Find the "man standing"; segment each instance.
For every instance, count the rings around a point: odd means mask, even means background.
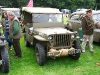
[[[13,39],[13,45],[15,53],[14,57],[17,58],[22,57],[22,54],[20,46],[20,39],[22,36],[20,28],[18,19],[17,18],[13,12],[11,11],[9,12],[8,13],[8,17],[11,21],[10,24],[9,35],[10,33],[9,37]]]
[[[86,11],[86,15],[83,16],[82,21],[82,27],[83,37],[84,39],[82,43],[82,52],[85,53],[85,48],[87,41],[88,38],[89,42],[90,52],[94,52],[92,42],[93,44],[93,36],[94,26],[94,22],[92,18],[92,11],[93,10],[89,9]]]

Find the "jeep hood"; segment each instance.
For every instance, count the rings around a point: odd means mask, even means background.
[[[61,34],[70,33],[74,33],[66,29],[59,27],[55,27],[57,28],[39,28],[35,29],[36,32],[43,33],[48,35],[53,34]]]

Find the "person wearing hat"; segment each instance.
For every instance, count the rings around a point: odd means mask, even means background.
[[[89,42],[90,52],[94,53],[92,52],[94,52],[92,42],[93,44],[93,38],[94,24],[94,20],[92,18],[92,9],[87,9],[86,13],[87,14],[83,16],[82,19],[82,25],[83,39],[84,39],[82,43],[82,52],[85,53],[85,47],[88,39]]]
[[[21,30],[20,29],[19,20],[18,19],[12,11],[9,11],[8,13],[8,17],[10,20],[10,26],[9,31],[10,35],[9,36],[12,40],[13,38],[13,45],[15,53],[14,57],[17,58],[23,57],[22,56],[22,54],[20,46],[20,39],[22,36]]]

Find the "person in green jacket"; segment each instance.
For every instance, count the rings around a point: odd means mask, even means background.
[[[14,57],[17,58],[18,58],[22,57],[22,54],[20,46],[20,39],[22,36],[21,30],[20,29],[19,20],[18,19],[12,11],[9,11],[8,13],[8,17],[10,20],[10,25],[9,32],[9,36],[12,40],[13,38],[13,45],[15,53]]]

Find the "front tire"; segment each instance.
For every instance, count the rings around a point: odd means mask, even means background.
[[[80,58],[80,53],[75,53],[77,54],[69,55],[72,59],[77,60]],[[81,50],[81,47],[77,41],[76,40],[73,42],[74,46],[72,46],[76,49],[80,49]],[[80,52],[81,52],[82,51],[80,51]]]
[[[44,48],[40,43],[37,43],[35,47],[36,57],[37,63],[41,66],[43,66],[45,64],[46,56]]]
[[[5,49],[7,48],[2,48],[1,51],[1,58],[2,62],[1,69],[3,73],[8,73],[9,71],[9,61],[8,50]]]

